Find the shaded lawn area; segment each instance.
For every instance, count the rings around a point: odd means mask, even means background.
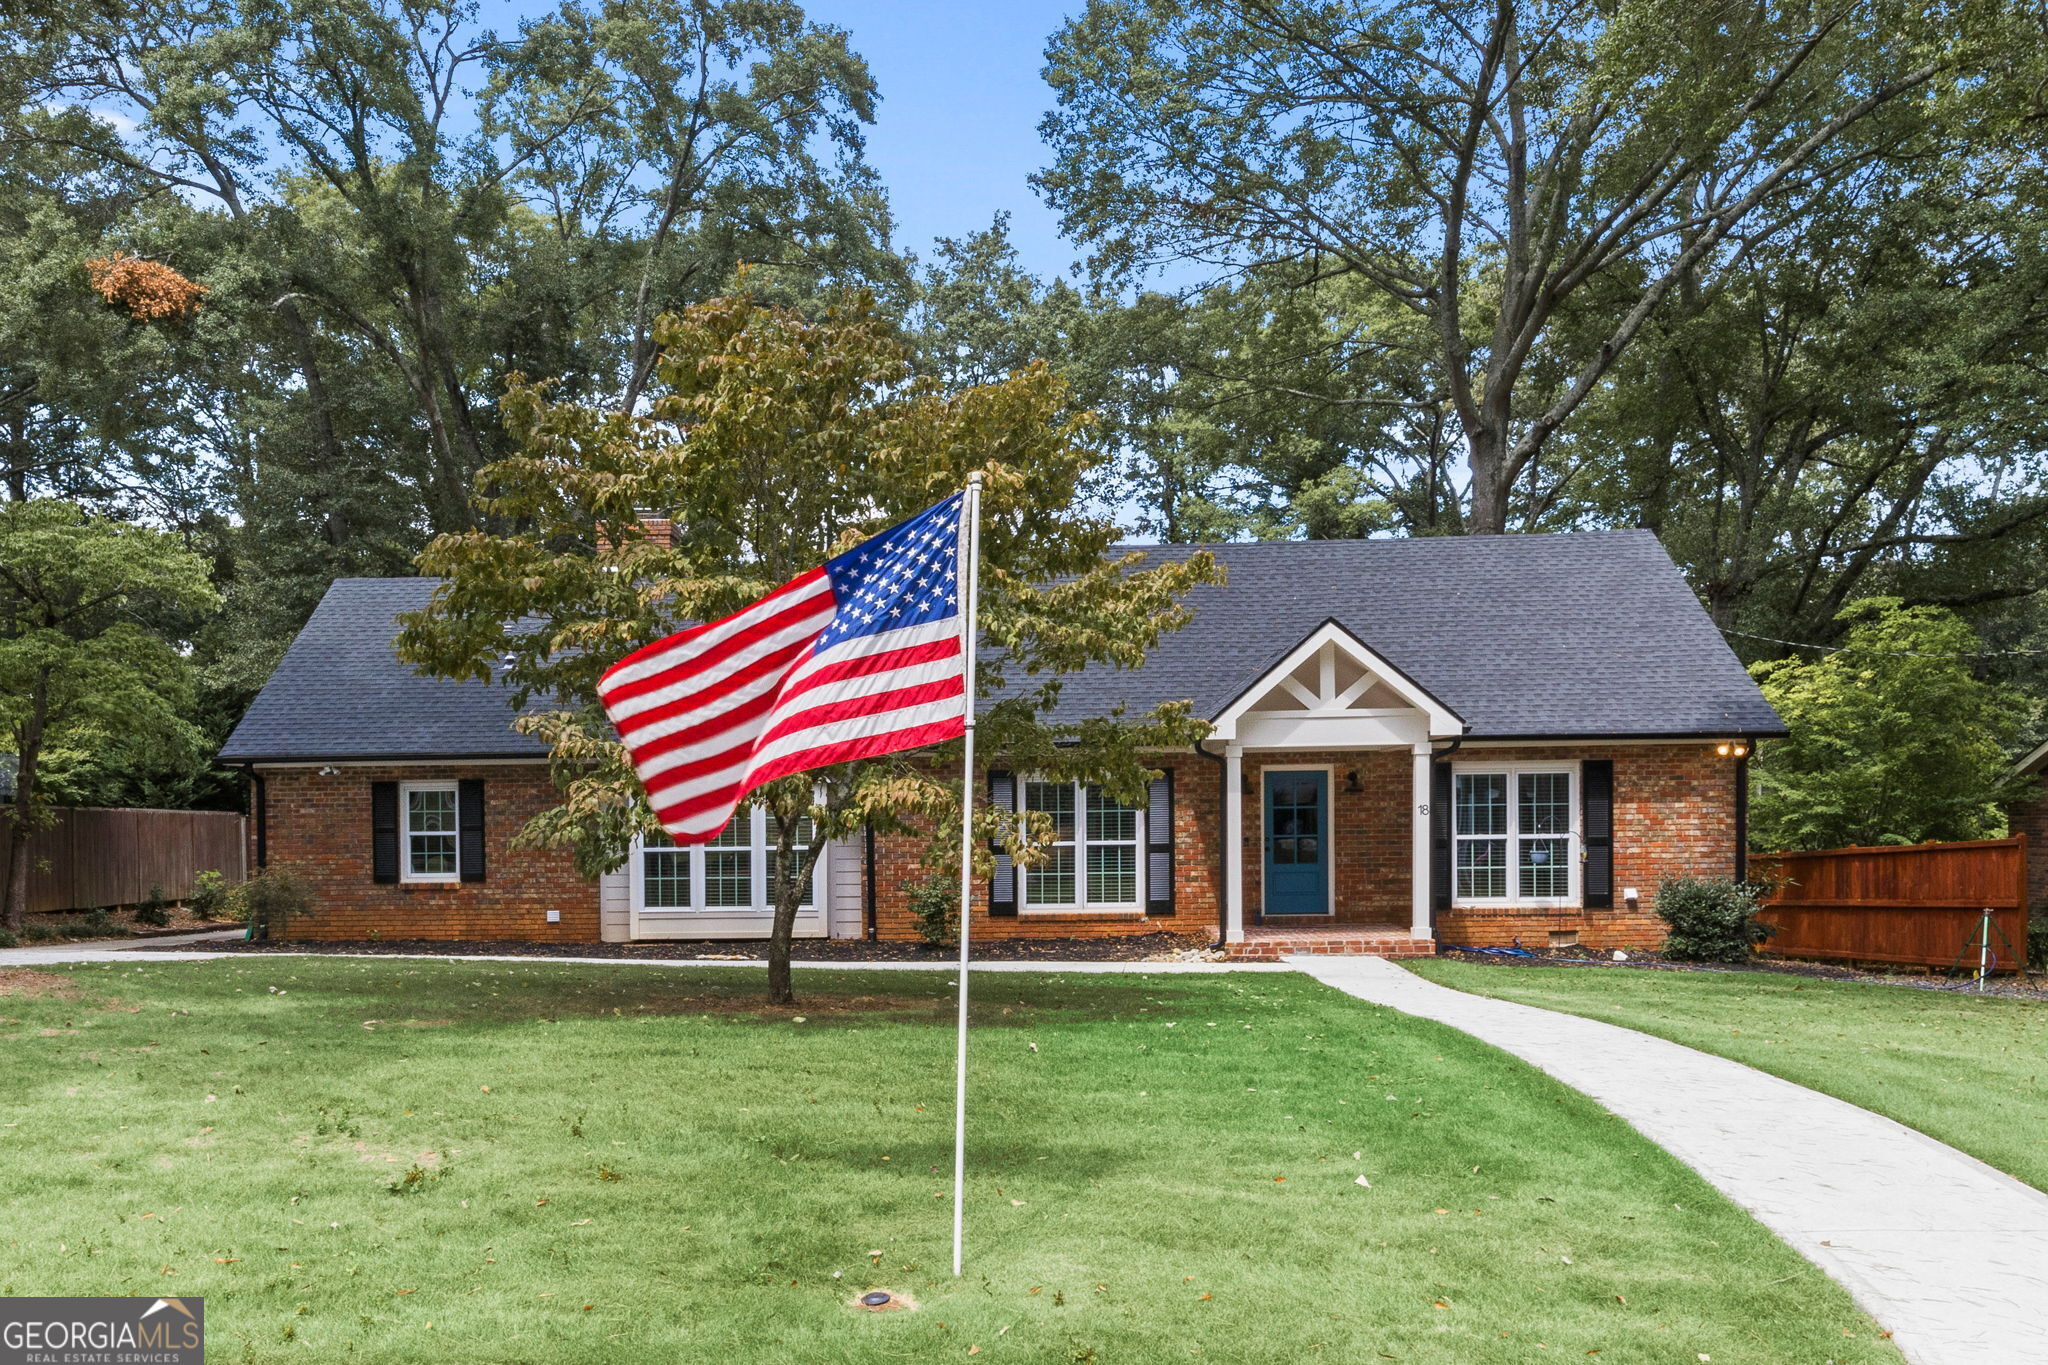
[[[2037,1001],[1765,974],[1503,966],[1424,962],[1409,966],[1442,985],[1618,1024],[1730,1058],[1891,1117],[2048,1191],[2048,1007]]]
[[[1586,1099],[1463,1035],[1357,1001],[1294,975],[984,975],[978,987],[968,1276],[949,1278],[951,987],[946,973],[804,972],[797,1012],[758,1008],[760,972],[275,958],[10,975],[0,1081],[0,1294],[203,1294],[213,1361],[521,1362],[965,1360],[1115,1363],[1213,1360],[1492,1361],[1892,1362],[1897,1352],[1833,1284],[1675,1162]],[[874,1285],[915,1295],[919,1311],[868,1315],[845,1304]]]

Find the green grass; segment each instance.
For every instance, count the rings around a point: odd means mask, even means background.
[[[951,1131],[949,983],[945,973],[800,973],[801,1018],[755,1010],[759,972],[334,959],[246,960],[72,969],[72,997],[0,997],[0,1294],[204,1294],[211,1361],[776,1362],[981,1360],[990,1362],[1417,1361],[1771,1362],[1896,1362],[1896,1352],[1833,1284],[1673,1160],[1584,1098],[1463,1035],[1356,1001],[1294,976],[983,975],[978,983],[968,1276],[946,1275]],[[920,1310],[879,1316],[845,1306],[871,1285],[912,1293]]]
[[[1508,967],[1429,961],[1413,969],[1443,985],[1619,1024],[1730,1058],[1878,1112],[1952,1145],[2041,1189],[2048,1190],[2048,1007],[2034,1001],[1759,973],[1677,972],[1600,968]]]

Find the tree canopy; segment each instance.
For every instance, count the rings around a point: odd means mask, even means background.
[[[504,682],[519,704],[544,703],[517,725],[548,742],[562,803],[530,821],[520,840],[569,850],[587,876],[619,866],[635,835],[659,828],[595,693],[599,674],[636,647],[733,610],[984,475],[981,589],[983,743],[1027,770],[1096,784],[1135,802],[1149,773],[1143,750],[1191,744],[1204,730],[1183,705],[1067,723],[1047,719],[1063,676],[1091,664],[1136,666],[1159,635],[1185,622],[1184,592],[1219,575],[1206,554],[1151,562],[1143,552],[1112,553],[1117,526],[1083,507],[1079,493],[1099,458],[1050,369],[1037,363],[999,380],[952,389],[913,373],[910,351],[857,291],[815,316],[744,294],[711,300],[657,321],[653,400],[645,414],[603,410],[516,383],[505,404],[519,447],[481,472],[483,529],[442,535],[422,554],[422,568],[444,580],[429,607],[405,619],[401,656],[442,676]],[[800,895],[822,843],[865,825],[930,834],[933,866],[958,865],[959,745],[921,756],[889,755],[779,780],[757,794],[780,830],[770,990],[789,998],[788,946]],[[1028,862],[1047,831],[983,806],[977,817]],[[651,535],[641,509],[660,508],[674,532]],[[794,856],[803,823],[817,832],[801,860]]]
[[[1903,606],[1897,599],[1867,598],[1842,611],[1846,631],[1839,649],[1812,660],[1786,659],[1757,664],[1752,671],[1791,732],[1788,738],[1763,742],[1756,755],[1758,783],[1752,818],[1753,842],[1765,849],[1805,849],[1999,837],[2006,829],[2005,807],[2023,788],[2013,780],[2009,748],[2033,719],[2034,707],[2009,688],[1978,680],[1969,669],[1978,641],[1969,625],[1941,608]]]
[[[852,34],[785,0],[562,0],[508,17],[473,0],[175,0],[155,6],[29,6],[0,39],[0,499],[50,498],[173,533],[207,560],[220,611],[165,627],[190,642],[190,722],[220,740],[335,576],[409,574],[436,535],[513,529],[475,481],[520,452],[529,389],[594,414],[647,418],[664,394],[655,319],[735,291],[813,322],[864,288],[875,328],[935,392],[961,394],[1046,365],[1073,441],[1090,447],[1081,504],[1140,536],[1170,541],[1652,528],[1746,660],[1843,642],[1846,606],[1873,595],[1953,609],[1978,635],[1975,675],[2048,695],[2048,470],[2043,467],[2048,61],[2025,12],[1993,0],[1770,2],[1737,13],[1660,0],[1616,9],[1496,0],[1100,0],[1049,36],[1042,194],[1091,258],[1076,278],[1038,278],[1020,264],[1000,213],[986,230],[904,253],[864,141],[882,96]],[[229,802],[235,794],[196,759],[176,799]]]
[[[60,753],[106,766],[145,770],[161,762],[166,751],[194,751],[201,739],[184,716],[190,678],[175,642],[142,622],[203,613],[215,604],[205,562],[166,533],[91,517],[70,503],[42,499],[0,504],[0,732],[17,758],[14,799],[7,813],[9,878],[0,901],[0,919],[10,931],[21,928],[35,832],[49,819],[50,800],[42,784],[45,762]]]

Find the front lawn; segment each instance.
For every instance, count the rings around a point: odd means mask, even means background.
[[[1444,985],[1626,1026],[1738,1061],[1881,1113],[1951,1145],[2048,1191],[2048,1008],[2036,1001],[1895,986],[1827,981],[1774,974],[1480,965],[1429,961],[1413,965],[1419,973]]]
[[[1595,1104],[1476,1041],[1285,975],[979,977],[968,1276],[946,1275],[951,1130],[949,984],[945,973],[804,972],[798,1012],[758,1010],[758,971],[278,958],[1,974],[0,1294],[204,1294],[212,1361],[811,1362],[968,1359],[1044,1362],[1329,1361],[1892,1362],[1897,1353],[1828,1279]],[[918,1310],[870,1315],[845,1304],[871,1285],[913,1294]]]

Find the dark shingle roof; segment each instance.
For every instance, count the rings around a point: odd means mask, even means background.
[[[1336,621],[1462,717],[1474,737],[1632,736],[1779,733],[1782,727],[1653,534],[1629,530],[1570,534],[1228,544],[1208,547],[1228,568],[1228,585],[1194,591],[1192,624],[1161,643],[1135,672],[1095,670],[1067,682],[1060,701],[1062,719],[1100,712],[1122,699],[1134,710],[1165,699],[1190,698],[1198,715],[1213,716],[1327,619]],[[1185,555],[1184,547],[1159,547],[1156,553]]]
[[[491,686],[421,677],[397,659],[393,646],[397,614],[425,606],[437,584],[435,579],[337,579],[223,747],[221,758],[227,762],[303,759],[542,757],[546,746],[511,730],[510,692]]]
[[[1104,713],[1120,701],[1133,713],[1167,700],[1191,700],[1198,715],[1213,716],[1325,620],[1334,619],[1464,718],[1472,738],[1635,737],[1781,733],[1782,727],[1653,535],[1643,530],[1569,534],[1393,540],[1236,543],[1209,547],[1228,568],[1229,584],[1195,591],[1193,623],[1162,641],[1139,670],[1093,669],[1064,681],[1057,719]],[[509,730],[508,694],[492,687],[419,678],[394,658],[391,642],[395,614],[424,605],[435,584],[425,579],[344,579],[333,586],[222,752],[226,760],[539,756],[543,748]],[[1191,547],[1151,547],[1159,555],[1185,556]]]

